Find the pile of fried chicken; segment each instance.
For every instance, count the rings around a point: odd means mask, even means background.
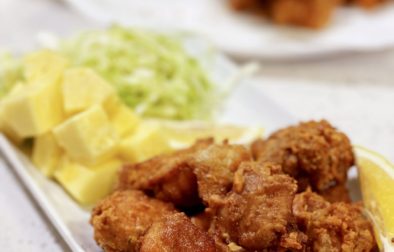
[[[346,186],[348,168],[353,166],[355,160],[351,144],[347,136],[334,128],[326,121],[311,121],[277,131],[265,140],[257,140],[249,146],[233,145],[226,142],[216,145],[212,139],[200,140],[191,147],[171,154],[162,155],[138,164],[126,165],[120,172],[118,185],[114,193],[103,200],[93,209],[91,220],[96,242],[106,251],[112,252],[135,251],[148,252],[165,251],[169,252],[250,251],[347,251],[357,252],[376,251],[377,247],[370,222],[364,217],[362,203],[351,203]]]
[[[354,4],[368,9],[387,1],[388,0],[230,0],[231,5],[235,10],[256,13],[267,17],[276,23],[302,26],[314,28],[319,28],[327,24],[336,8],[340,5],[345,4]]]

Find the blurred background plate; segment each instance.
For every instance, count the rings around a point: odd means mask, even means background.
[[[237,13],[228,8],[228,0],[169,0],[165,1],[153,0],[66,0],[73,6],[86,15],[105,24],[116,22],[130,25],[168,29],[174,29],[193,30],[207,37],[215,43],[218,47],[231,54],[242,58],[249,57],[275,59],[288,59],[311,58],[347,52],[358,52],[382,50],[394,46],[394,2],[389,3],[373,10],[368,11],[355,7],[339,7],[330,25],[320,30],[308,30],[300,28],[292,28],[273,25],[263,19]]]

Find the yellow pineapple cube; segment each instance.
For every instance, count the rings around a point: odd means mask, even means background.
[[[101,162],[112,155],[118,143],[118,138],[115,131],[111,125],[107,115],[101,105],[95,105],[87,110],[71,117],[61,124],[56,127],[53,132],[58,143],[66,152],[69,157],[75,160],[89,164]]]
[[[56,82],[51,84],[27,85],[4,98],[1,105],[2,115],[10,130],[21,138],[34,137],[46,133],[59,123],[64,119],[64,115],[59,85]]]
[[[62,77],[64,71],[68,65],[68,61],[61,55],[51,51],[47,50],[37,51],[26,56],[23,63],[25,77],[29,84],[51,84],[59,81]]]
[[[139,162],[150,158],[156,155],[168,152],[173,150],[166,139],[161,133],[161,129],[158,124],[154,124],[146,123],[142,122],[135,130],[132,134],[120,142],[119,147],[119,154],[121,158],[129,162]]]
[[[7,125],[7,119],[4,114],[3,109],[4,111],[4,107],[2,105],[3,101],[0,101],[0,132],[1,132],[7,136],[9,140],[11,140],[13,143],[18,145],[19,144],[23,141],[23,138],[21,137],[13,130]],[[24,88],[25,84],[21,83],[18,83],[11,89],[8,95],[9,96],[10,96],[18,92],[22,89]]]
[[[57,143],[52,133],[48,132],[35,138],[34,141],[32,160],[35,165],[44,175],[48,177],[52,177],[58,165],[63,152],[59,145]]]
[[[90,107],[95,104],[103,104],[107,100],[116,95],[114,88],[102,78],[94,71],[90,69],[86,68],[77,68],[65,71],[62,87],[62,91],[64,103],[64,106],[66,113],[71,114],[82,111]]]
[[[112,191],[118,172],[122,165],[121,161],[117,159],[112,159],[100,164],[93,166],[85,166],[76,162],[71,161],[64,157],[61,161],[59,168],[54,174],[55,179],[62,185],[69,194],[81,204],[86,205],[90,205],[95,203],[107,195]]]
[[[120,104],[119,105],[114,111],[112,114],[109,114],[111,123],[116,131],[118,135],[122,137],[130,134],[137,127],[140,122],[140,118],[128,107],[126,105]]]

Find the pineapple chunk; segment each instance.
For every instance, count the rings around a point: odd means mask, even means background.
[[[74,116],[68,119],[54,129],[54,135],[60,146],[63,147],[66,152],[72,159],[86,163],[91,164],[100,162],[112,155],[118,142],[116,133],[110,124],[108,117],[101,105],[94,105],[89,109]]]
[[[17,134],[14,130],[7,125],[7,119],[4,114],[4,106],[2,106],[3,102],[4,101],[0,101],[0,132],[1,132],[7,136],[9,140],[11,140],[14,144],[18,145],[22,143],[23,139],[22,137]],[[11,96],[15,94],[21,90],[25,87],[25,83],[18,83],[11,89],[8,95],[9,96]]]
[[[121,104],[117,107],[117,109],[113,112],[115,113],[110,114],[110,119],[111,123],[119,136],[123,137],[130,134],[136,128],[140,121],[140,119],[130,108],[125,105]]]
[[[23,88],[16,91],[6,97],[1,104],[2,113],[10,130],[21,138],[35,137],[47,132],[63,120],[64,116],[62,103],[59,84],[55,83],[50,84],[32,85],[28,85]]]
[[[66,113],[71,114],[82,111],[90,107],[95,104],[102,104],[111,97],[116,96],[115,90],[103,79],[97,74],[93,70],[85,68],[78,68],[76,69],[72,69],[65,72],[64,77],[62,88],[63,97],[64,101],[64,105]]]
[[[24,73],[25,77],[29,84],[51,84],[60,80],[62,76],[64,71],[68,65],[68,61],[62,56],[54,52],[47,50],[44,50],[32,53],[25,57],[24,62]]]
[[[62,154],[62,150],[58,145],[52,133],[49,132],[35,138],[34,143],[32,158],[32,160],[35,165],[44,175],[48,177],[52,177],[55,171],[58,166],[60,158]]]
[[[110,160],[94,166],[85,166],[72,161],[64,157],[61,161],[59,168],[54,175],[55,179],[65,188],[67,192],[81,204],[86,205],[94,204],[99,200],[107,195],[112,191],[118,172],[122,165],[121,161],[116,159]]]
[[[142,122],[137,128],[133,133],[133,134],[121,141],[119,145],[119,153],[120,157],[126,161],[131,162],[139,162],[150,158],[156,155],[168,152],[172,150],[168,142],[165,137],[161,133],[161,129],[158,124],[152,124]]]

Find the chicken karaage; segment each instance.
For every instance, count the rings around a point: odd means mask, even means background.
[[[161,220],[164,216],[172,214],[176,212],[172,205],[155,199],[149,198],[141,191],[123,190],[125,191],[117,191],[100,202],[92,211],[91,223],[94,229],[94,237],[96,241],[105,251],[112,252],[135,251],[139,251],[142,237],[152,224]]]
[[[320,28],[325,26],[330,20],[337,7],[342,4],[354,4],[366,8],[372,8],[387,1],[385,0],[230,0],[230,3],[233,9],[240,11],[244,11],[249,12],[267,17],[276,23],[280,24],[291,25],[313,28]]]
[[[295,180],[289,176],[282,173],[280,166],[268,163],[248,162],[243,162],[234,176],[234,184],[232,190],[227,197],[224,198],[222,204],[213,206],[217,212],[212,224],[210,231],[213,235],[220,236],[221,241],[226,244],[234,243],[248,250],[252,251],[279,247],[281,240],[289,237],[285,237],[295,225],[292,222],[292,203],[297,189],[297,185]],[[300,249],[304,246],[300,243],[294,245],[296,249]]]
[[[252,147],[252,151],[255,158],[260,161],[280,163],[284,172],[295,178],[298,182],[299,192],[303,191],[310,187],[318,193],[330,195],[334,191],[334,193],[340,191],[345,195],[339,197],[339,201],[348,197],[345,185],[349,168],[354,165],[355,158],[349,138],[344,134],[338,131],[325,120],[319,122],[311,121],[277,131],[265,140],[258,140],[253,143]],[[328,197],[331,201],[335,201],[335,197]],[[338,190],[332,189],[337,186],[340,187]]]
[[[376,251],[376,242],[374,238],[372,227],[369,221],[363,216],[361,204],[357,203],[352,204],[343,202],[331,203],[327,202],[320,196],[310,191],[296,195],[293,204],[293,213],[298,223],[298,227],[308,235],[308,247],[313,251],[350,251],[354,252],[371,251]]]
[[[194,172],[197,177],[198,188],[199,194],[206,204],[210,204],[226,195],[232,188],[234,174],[237,170],[241,163],[252,160],[251,152],[243,146],[237,145],[231,145],[227,143],[222,144],[212,145],[207,148],[196,153],[191,163],[194,168]]]
[[[202,203],[198,194],[197,180],[190,163],[191,158],[199,151],[213,144],[213,139],[207,139],[199,141],[191,147],[187,149],[177,151],[171,154],[158,156],[144,162],[125,166],[120,173],[118,187],[120,189],[136,189],[141,190],[150,195],[153,195],[157,198],[166,201],[171,202],[179,207],[192,207]]]

